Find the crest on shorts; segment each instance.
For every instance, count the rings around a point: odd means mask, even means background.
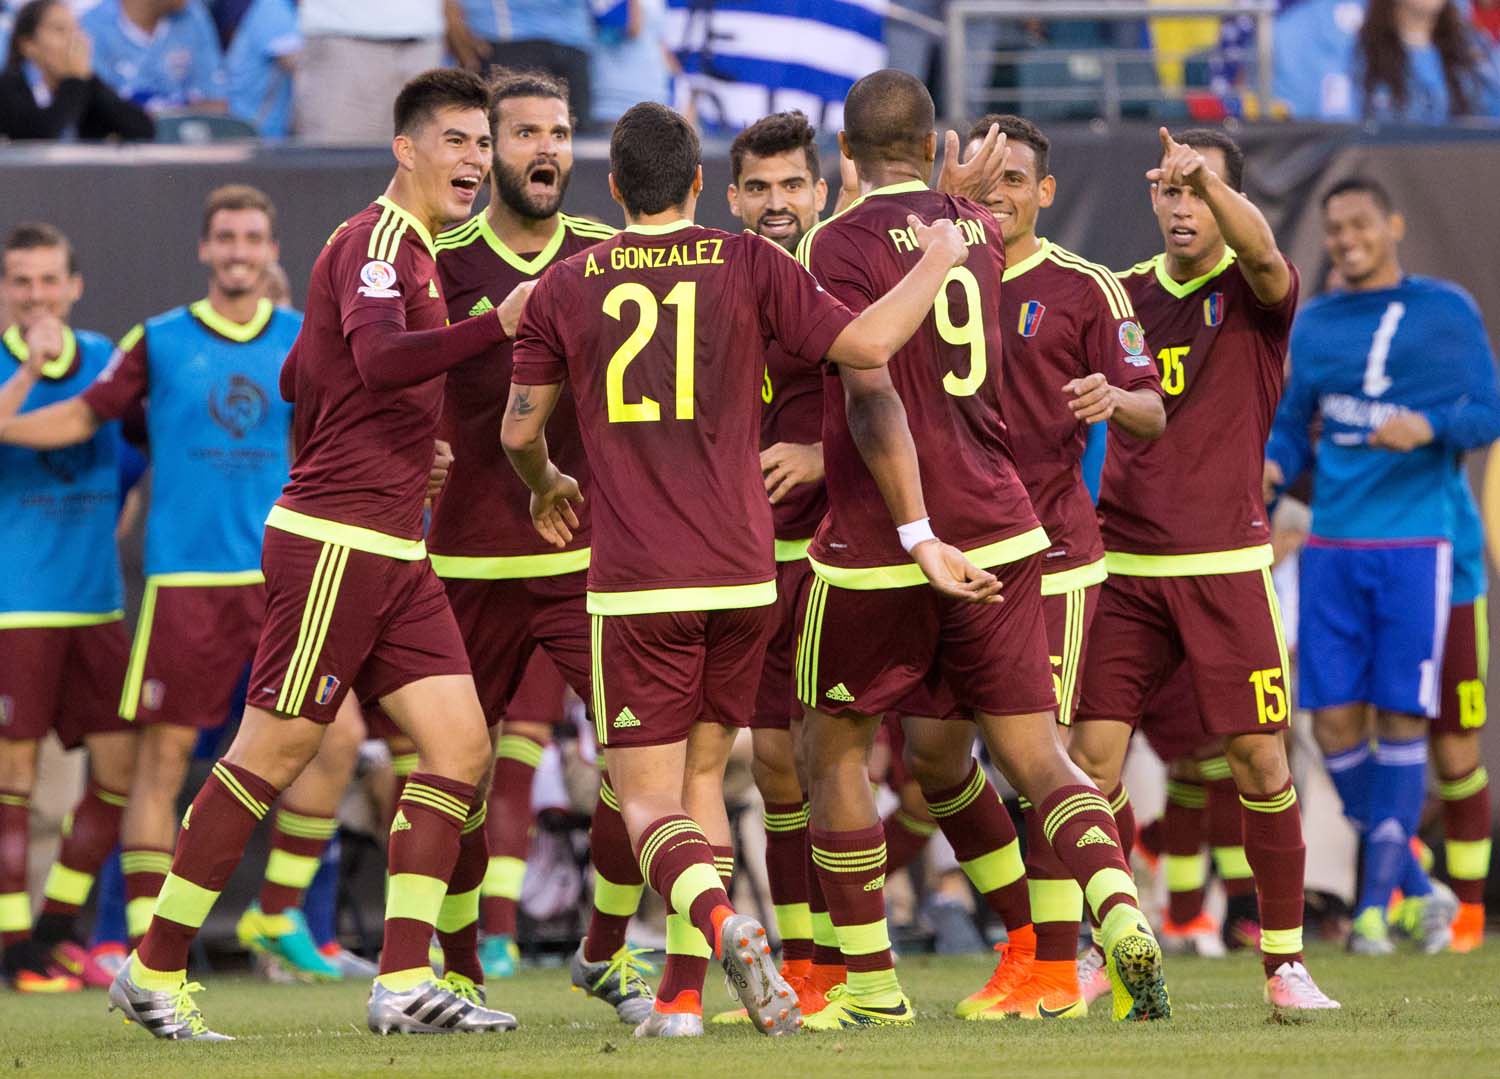
[[[1121,323],[1118,330],[1119,343],[1126,352],[1133,356],[1138,356],[1145,350],[1145,336],[1139,324],[1134,321],[1127,320]]]
[[[14,707],[14,701],[12,697],[8,695],[0,695],[0,727],[8,726],[12,719]]]
[[[148,679],[143,682],[141,690],[141,703],[147,710],[154,711],[160,709],[165,695],[165,686],[159,679]]]
[[[1029,338],[1034,336],[1038,331],[1046,309],[1044,305],[1034,299],[1021,304],[1019,317],[1018,332],[1021,336]]]
[[[1203,301],[1203,316],[1206,327],[1217,327],[1222,323],[1224,314],[1224,294],[1220,292],[1214,292]]]
[[[315,701],[319,706],[329,703],[340,684],[339,678],[331,675],[324,675],[319,680],[315,697]]]

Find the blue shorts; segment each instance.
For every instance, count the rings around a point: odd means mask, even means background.
[[[1345,545],[1313,537],[1300,555],[1299,620],[1299,706],[1310,710],[1362,702],[1387,711],[1435,718],[1440,701],[1441,677],[1452,586],[1452,549],[1447,542],[1411,542],[1398,545]]]

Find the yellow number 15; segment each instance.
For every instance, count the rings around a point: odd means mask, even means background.
[[[624,381],[627,369],[655,335],[659,320],[659,304],[654,294],[640,282],[626,282],[615,287],[603,299],[603,312],[617,321],[623,321],[625,304],[630,303],[637,307],[640,319],[635,328],[609,359],[606,371],[607,414],[609,422],[652,422],[661,420],[661,407],[656,400],[643,394],[635,401],[626,401]],[[675,419],[694,420],[694,359],[696,282],[679,281],[659,303],[678,308],[675,348]]]

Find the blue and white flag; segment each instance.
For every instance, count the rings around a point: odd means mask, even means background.
[[[602,33],[610,32],[621,34],[625,31],[628,21],[628,0],[589,0],[591,12],[596,26]]]
[[[683,70],[677,97],[691,99],[703,131],[730,134],[772,112],[800,108],[820,130],[835,130],[841,125],[843,100],[856,79],[885,66],[887,54],[883,36],[887,0],[669,0],[666,37]]]

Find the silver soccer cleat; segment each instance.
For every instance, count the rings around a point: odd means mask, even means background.
[[[634,1029],[634,1037],[641,1038],[670,1037],[699,1037],[703,1035],[703,1022],[701,1014],[689,1012],[675,1013],[662,1013],[651,1007],[644,1020]]]
[[[185,981],[175,990],[151,991],[138,986],[130,977],[132,962],[128,961],[109,986],[109,1011],[120,1010],[128,1022],[137,1023],[156,1038],[175,1040],[230,1041],[234,1038],[210,1030],[193,1000],[191,993],[203,991],[203,985]]]
[[[765,928],[752,915],[736,914],[724,919],[720,933],[721,963],[731,986],[738,996],[757,1030],[767,1035],[778,1036],[799,1032],[803,1022],[797,996],[782,976],[773,960]]]
[[[617,950],[609,960],[591,963],[583,959],[583,945],[581,942],[570,962],[571,983],[575,988],[612,1006],[622,1022],[639,1025],[651,1015],[655,999],[653,990],[642,975],[654,972],[654,968],[639,958],[646,949],[632,949],[628,944]]]
[[[367,1007],[368,1028],[376,1034],[407,1033],[435,1034],[507,1031],[517,1028],[517,1019],[510,1014],[482,1006],[458,991],[446,981],[434,978],[404,992],[397,992],[382,985],[378,980],[373,984]]]
[[[1458,911],[1458,899],[1449,886],[1440,881],[1432,880],[1432,894],[1425,898],[1418,922],[1418,943],[1422,952],[1429,955],[1438,954],[1446,950],[1453,938],[1452,923]]]

